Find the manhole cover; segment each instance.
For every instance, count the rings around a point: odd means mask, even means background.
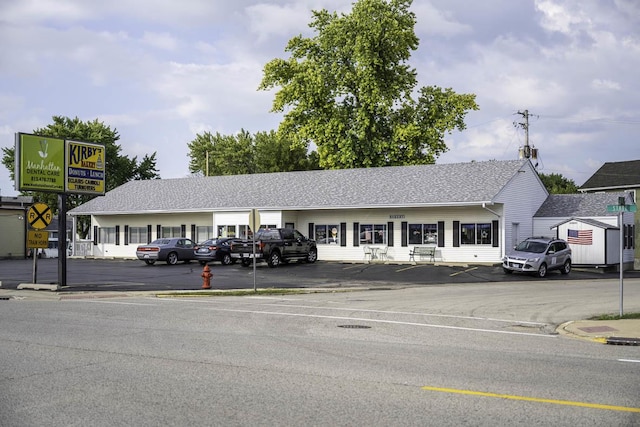
[[[352,324],[354,325],[338,325],[338,327],[342,328],[361,329],[367,329],[371,328],[370,326],[362,325],[358,325]]]

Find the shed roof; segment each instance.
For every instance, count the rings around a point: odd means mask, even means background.
[[[618,204],[618,197],[628,196],[623,192],[614,192],[606,193],[602,192],[600,193],[557,194],[551,194],[545,201],[534,215],[535,218],[546,217],[590,217],[615,216],[617,213],[607,212],[607,205]]]
[[[69,215],[98,214],[119,214],[149,212],[183,212],[224,210],[267,209],[320,209],[444,205],[461,205],[491,202],[516,174],[524,168],[534,168],[528,160],[519,160],[370,168],[289,172],[261,174],[130,181],[105,194],[69,211]]]
[[[550,227],[551,229],[556,228],[560,226],[569,222],[574,221],[580,222],[596,227],[604,229],[619,229],[619,227],[615,225],[608,224],[603,222],[587,218],[581,218],[573,217],[562,221]]]
[[[610,162],[604,163],[580,188],[580,190],[617,189],[640,187],[640,160],[631,160],[633,161]]]

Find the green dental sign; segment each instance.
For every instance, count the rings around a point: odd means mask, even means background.
[[[65,141],[62,139],[18,133],[16,137],[16,182],[18,191],[40,191],[61,193],[65,191]]]

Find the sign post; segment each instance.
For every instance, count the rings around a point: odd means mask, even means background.
[[[41,203],[36,203],[29,208],[27,215],[28,222],[33,229],[38,230],[43,230],[51,223],[52,217],[52,212],[48,205]],[[33,284],[37,283],[37,270],[38,248],[48,248],[48,232],[29,230],[28,236],[27,247],[32,248],[33,264],[33,270],[32,274]]]
[[[258,210],[254,208],[250,211],[249,216],[249,226],[251,230],[252,236],[252,246],[253,268],[253,278],[254,292],[257,292],[256,279],[256,263],[255,238],[258,228],[259,230],[261,220],[260,215]]]
[[[620,299],[619,306],[619,314],[622,319],[623,313],[624,315],[623,304],[624,286],[623,282],[624,272],[624,262],[623,258],[624,254],[624,212],[636,212],[638,207],[634,204],[626,204],[625,197],[619,197],[619,205],[607,205],[607,212],[618,212],[618,222],[620,233],[619,266],[620,275],[619,284]]]

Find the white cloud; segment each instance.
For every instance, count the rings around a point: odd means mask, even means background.
[[[282,115],[269,113],[275,92],[257,91],[266,61],[284,55],[287,41],[298,34],[313,35],[308,27],[314,8],[348,13],[352,3],[341,0],[186,0],[178,3],[172,0],[3,0],[0,7],[0,93],[0,147],[13,146],[13,132],[28,132],[51,123],[51,116],[60,115],[90,120],[97,118],[120,132],[123,153],[140,157],[157,150],[160,174],[167,178],[188,175],[187,143],[204,131],[232,134],[243,128],[251,132],[275,130]],[[421,85],[451,87],[458,93],[475,93],[481,110],[467,115],[468,130],[445,137],[450,149],[438,162],[516,158],[524,139],[523,130],[513,126],[519,110],[528,109],[531,113],[530,140],[540,149],[542,171],[566,173],[580,185],[605,161],[640,159],[640,146],[636,140],[640,125],[637,71],[640,67],[640,3],[634,0],[602,2],[595,0],[537,0],[526,2],[507,0],[419,0],[410,6],[416,15],[420,49],[411,56],[410,65],[416,68]],[[8,174],[0,165],[0,188],[9,189]]]

